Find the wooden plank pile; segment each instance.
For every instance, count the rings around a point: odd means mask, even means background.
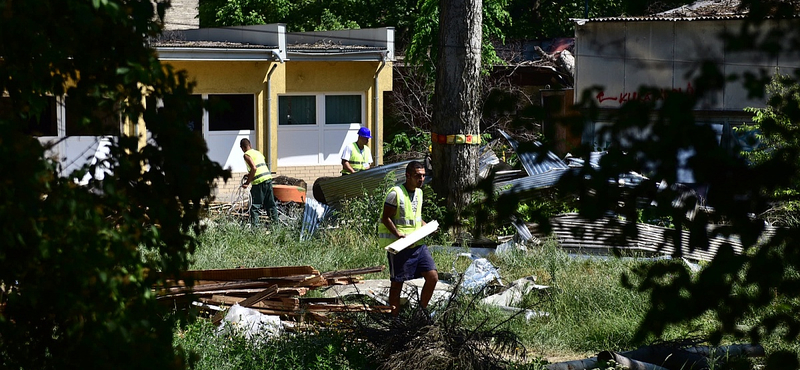
[[[321,273],[310,266],[289,266],[282,267],[240,268],[232,269],[196,270],[183,272],[178,281],[170,281],[171,285],[157,290],[158,299],[176,306],[187,305],[199,302],[201,309],[214,311],[213,322],[218,325],[224,317],[223,307],[229,307],[237,303],[241,306],[255,309],[264,314],[281,316],[285,320],[303,321],[307,320],[326,321],[330,313],[366,311],[390,313],[391,307],[344,303],[338,298],[314,298],[304,297],[310,290],[336,285],[358,284],[364,279],[359,275],[384,271],[384,266],[370,267]],[[194,286],[187,286],[187,281],[194,281]]]

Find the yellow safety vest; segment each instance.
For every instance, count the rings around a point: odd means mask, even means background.
[[[355,172],[359,171],[364,170],[364,166],[366,163],[366,159],[362,154],[361,150],[358,147],[357,142],[352,143],[353,148],[351,151],[350,159],[348,161]],[[344,169],[340,172],[343,174],[352,174],[348,170]],[[364,150],[369,152],[369,147],[365,145]]]
[[[415,189],[415,197],[417,200],[417,208],[415,213],[412,207],[412,199],[409,195],[404,185],[392,187],[389,192],[395,191],[397,195],[397,210],[392,220],[399,232],[407,235],[422,227],[422,220],[421,213],[423,197],[422,189]],[[380,221],[383,217],[383,211],[379,219],[378,231],[379,245],[383,248],[387,246],[398,239],[395,235],[391,233],[387,227]]]
[[[266,164],[264,155],[258,151],[254,149],[250,149],[244,154],[250,156],[256,168],[256,170],[252,184],[255,185],[271,180],[272,178],[271,172]],[[246,161],[248,172],[252,170],[250,166]]]

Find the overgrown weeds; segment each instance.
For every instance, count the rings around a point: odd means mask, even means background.
[[[374,314],[355,316],[352,322],[354,338],[367,344],[372,348],[370,358],[383,370],[416,369],[464,369],[485,370],[504,369],[519,355],[524,355],[524,347],[518,336],[510,328],[509,319],[496,324],[479,303],[479,295],[462,295],[458,282],[448,298],[431,306],[429,311],[418,306],[405,310],[396,318],[386,315],[378,315]]]
[[[550,286],[543,291],[533,291],[524,295],[515,307],[535,311],[536,315],[515,315],[498,307],[481,303],[479,295],[456,294],[457,298],[444,305],[431,303],[432,319],[413,309],[403,311],[400,324],[392,322],[390,315],[349,317],[336,330],[324,326],[319,332],[321,344],[309,344],[313,337],[290,335],[273,340],[281,343],[256,344],[234,339],[211,338],[214,329],[194,324],[179,332],[179,342],[202,355],[203,369],[251,368],[251,364],[272,356],[290,356],[283,364],[287,368],[345,369],[377,368],[394,369],[403,364],[412,369],[430,363],[432,368],[472,369],[521,368],[539,369],[540,357],[591,357],[600,350],[627,350],[655,342],[657,337],[639,341],[633,339],[651,301],[648,294],[628,288],[621,283],[624,273],[635,279],[631,271],[644,264],[684,264],[681,260],[653,261],[643,258],[589,257],[565,253],[555,240],[543,240],[538,244],[529,244],[526,249],[488,256],[489,261],[498,268],[505,284],[521,278],[535,278],[537,284]],[[356,222],[366,228],[333,223],[324,225],[311,240],[299,241],[299,230],[287,227],[252,230],[230,219],[214,219],[200,239],[201,244],[195,254],[193,268],[200,269],[267,266],[310,265],[322,271],[385,265],[386,255],[369,229],[374,223]],[[689,323],[670,328],[660,340],[675,340],[706,337],[715,327],[715,317],[707,315]],[[444,282],[448,274],[457,278],[465,267],[454,262],[465,249],[436,249],[432,253]],[[383,201],[382,194],[376,193],[369,204],[342,210],[354,214],[370,211]],[[764,336],[772,348],[798,353],[798,346],[773,346],[776,341]],[[367,279],[387,279],[386,272],[363,276]],[[752,316],[778,312],[782,307],[776,306]],[[364,214],[354,219],[365,220],[373,216]],[[314,353],[311,357],[298,357],[304,347],[303,354]],[[738,338],[723,338],[730,343]],[[449,271],[457,264],[459,271]],[[774,336],[783,332],[779,327]]]

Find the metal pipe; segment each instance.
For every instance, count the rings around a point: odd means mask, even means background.
[[[388,53],[381,53],[380,60],[381,63],[375,74],[373,92],[374,101],[373,106],[373,129],[374,145],[373,145],[375,153],[374,157],[376,158],[375,165],[383,165],[381,131],[378,126],[379,114],[378,107],[380,99],[379,86],[378,78],[381,71],[385,66]]]
[[[275,169],[272,162],[272,133],[271,108],[272,104],[271,83],[271,77],[277,66],[277,64],[273,64],[267,76],[266,85],[266,113],[265,111],[266,119],[266,132],[267,136],[266,145],[266,159],[271,169]],[[281,63],[285,62],[278,51],[272,50],[272,55]]]

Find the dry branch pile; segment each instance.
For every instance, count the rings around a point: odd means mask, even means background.
[[[385,266],[380,266],[321,273],[310,266],[289,266],[287,267],[275,267],[199,270],[183,272],[178,281],[170,280],[171,286],[157,288],[158,299],[177,307],[183,306],[188,307],[194,302],[202,302],[201,309],[215,312],[213,319],[215,324],[219,324],[223,317],[222,307],[228,307],[237,303],[241,306],[254,309],[264,314],[281,316],[285,320],[303,321],[307,320],[326,321],[329,313],[365,311],[390,313],[390,306],[373,306],[362,304],[346,304],[338,298],[314,298],[302,297],[310,290],[336,285],[356,284],[362,282],[361,274],[382,272]]]

